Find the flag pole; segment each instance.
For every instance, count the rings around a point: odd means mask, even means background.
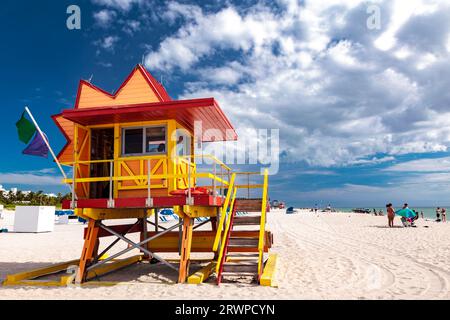
[[[29,106],[25,106],[25,110],[30,117],[38,132],[41,136],[44,142],[47,146],[53,158],[61,172],[65,180],[66,178],[67,180],[67,176],[60,163],[55,154],[48,141],[46,136],[43,133],[32,114],[28,107]],[[66,184],[72,192],[73,192],[72,188],[73,187],[67,184]]]

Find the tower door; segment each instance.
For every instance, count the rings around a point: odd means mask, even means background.
[[[114,156],[114,128],[103,128],[101,129],[91,129],[91,161],[100,160],[113,160]],[[90,187],[90,199],[101,198],[109,198],[110,192],[110,185],[109,181],[103,181],[99,182],[91,182]],[[110,172],[111,162],[90,163],[90,177],[110,177],[111,171]]]

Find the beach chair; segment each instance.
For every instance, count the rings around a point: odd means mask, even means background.
[[[403,218],[402,216],[401,221],[404,227],[410,227],[412,226],[411,221],[411,220],[404,217]]]

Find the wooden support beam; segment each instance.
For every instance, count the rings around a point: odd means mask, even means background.
[[[6,280],[4,281],[3,285],[13,285],[22,284],[22,281],[30,280],[50,274],[57,273],[66,270],[71,266],[80,264],[78,259],[62,263],[51,265],[47,267],[32,270],[6,276]]]
[[[143,217],[145,218],[140,219],[140,223],[142,226],[142,230],[140,234],[140,240],[141,242],[145,240],[147,237],[147,217]],[[143,259],[147,260],[151,258],[148,254],[142,251],[141,251],[143,254]],[[148,243],[147,243],[144,245],[147,250],[148,250]]]
[[[200,270],[196,272],[192,275],[188,277],[188,281],[186,281],[190,284],[200,284],[207,280],[213,272],[214,271],[216,266],[216,262],[212,261],[214,262],[211,262]]]
[[[97,208],[85,208],[79,209],[78,213],[81,217],[86,219],[101,220],[119,219],[138,218],[143,218],[145,215],[143,208],[119,208],[113,209],[101,208]],[[104,199],[88,199],[96,202],[100,202]],[[86,199],[79,199],[82,201],[86,201]]]
[[[263,272],[260,279],[260,285],[264,286],[277,287],[276,278],[275,280],[276,271],[277,259],[277,255],[275,254],[270,254],[267,261],[266,262]]]
[[[211,227],[213,232],[217,232],[217,217],[210,217]]]
[[[107,226],[111,229],[118,233],[123,234],[126,232],[128,234],[133,233],[142,232],[142,224],[135,224],[133,227],[133,224],[129,224],[125,225],[119,225]],[[98,232],[98,238],[113,236],[115,236],[113,234],[106,230],[102,229],[101,228]],[[88,228],[85,228],[84,231],[84,238],[85,240],[88,234]]]
[[[94,257],[95,251],[98,247],[98,233],[100,229],[96,220],[90,219],[88,223],[88,228],[87,235],[85,239],[80,260],[79,267],[75,279],[75,283],[81,283],[85,280],[86,274],[86,269],[88,265]]]
[[[5,286],[67,286],[71,284],[73,280],[73,275],[64,275],[59,278],[59,280],[49,280],[35,279],[48,275],[62,272],[68,270],[68,268],[79,264],[79,260],[72,260],[67,262],[56,264],[41,268],[5,276],[7,277],[3,284]],[[102,265],[88,272],[85,279],[86,281],[129,266],[142,260],[142,255],[137,255],[125,259],[117,260],[113,262]],[[93,283],[86,282],[81,285],[89,284],[94,285],[114,285],[119,282],[102,282],[96,281]]]
[[[190,258],[192,239],[193,219],[185,216],[183,220],[183,225],[181,243],[181,253],[179,269],[179,274],[178,283],[182,283],[186,282],[187,277],[189,273]]]
[[[137,255],[125,259],[121,259],[110,263],[107,263],[96,268],[94,268],[88,272],[86,276],[86,280],[88,280],[113,272],[131,265],[132,264],[139,262],[143,259],[141,255]]]
[[[149,250],[153,252],[179,252],[178,242],[180,238],[178,231],[172,231],[174,232],[169,232],[149,242]],[[191,252],[213,252],[213,245],[216,234],[214,231],[197,231],[195,229],[192,233],[192,237]],[[236,231],[232,231],[232,237],[245,238],[254,238],[259,236],[259,231],[250,231],[238,230]],[[229,252],[258,252],[258,248],[238,247],[229,248]],[[270,232],[266,230],[264,252],[268,252],[272,244],[267,240],[270,239]],[[151,230],[148,234],[147,239],[157,234]]]

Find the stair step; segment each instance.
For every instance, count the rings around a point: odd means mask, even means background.
[[[261,216],[236,216],[233,221],[233,225],[260,225],[261,220]]]
[[[255,277],[257,276],[257,272],[222,272],[222,276],[232,276],[236,277],[245,276],[250,276]]]
[[[262,199],[236,199],[236,201],[234,205],[234,207],[236,211],[257,212],[261,212],[262,204]]]
[[[258,268],[258,263],[240,262],[242,263],[226,262],[223,265],[223,273],[231,273],[242,274],[244,273],[257,274]]]
[[[255,259],[259,258],[259,253],[236,253],[232,252],[227,254],[227,258],[245,258],[249,259],[251,258]]]
[[[257,238],[247,238],[231,237],[229,240],[228,246],[231,247],[252,247],[250,248],[258,247],[259,241],[259,239]]]

